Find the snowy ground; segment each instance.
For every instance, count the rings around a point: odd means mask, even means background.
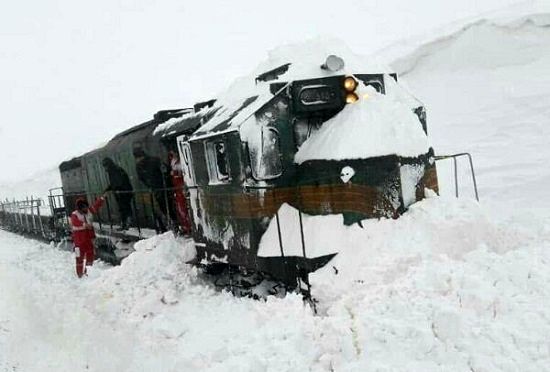
[[[295,295],[263,302],[237,298],[217,291],[191,267],[182,263],[190,253],[190,244],[175,241],[169,234],[141,242],[135,253],[115,269],[101,264],[93,268],[88,278],[78,282],[73,275],[73,258],[69,253],[0,231],[0,281],[2,288],[0,307],[0,365],[1,371],[189,371],[193,370],[216,371],[412,371],[491,371],[502,370],[542,371],[550,364],[550,229],[546,228],[539,235],[494,224],[475,202],[432,198],[416,205],[402,219],[368,223],[364,230],[354,227],[344,228],[349,245],[329,267],[314,275],[315,295],[321,302],[318,317]]]
[[[262,302],[239,299],[213,289],[194,269],[182,263],[191,250],[188,244],[165,235],[146,241],[120,267],[96,266],[82,282],[73,277],[73,258],[68,253],[0,231],[0,371],[396,371],[545,371],[550,364],[550,198],[546,193],[550,186],[548,138],[550,118],[550,29],[539,20],[503,25],[482,21],[410,53],[401,77],[427,106],[431,140],[438,153],[469,151],[474,155],[482,202],[481,206],[469,199],[431,198],[415,205],[400,220],[369,221],[362,230],[355,226],[334,228],[333,235],[347,244],[331,265],[312,276],[320,312],[316,317],[297,295]],[[448,176],[441,168],[442,179]]]

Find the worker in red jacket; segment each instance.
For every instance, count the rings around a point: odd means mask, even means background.
[[[168,151],[168,159],[170,164],[171,170],[170,174],[172,179],[172,183],[174,190],[173,192],[177,215],[180,226],[184,235],[190,235],[192,230],[191,221],[188,212],[187,203],[185,195],[185,186],[183,170],[178,154],[173,151]]]
[[[97,213],[101,207],[104,201],[104,196],[97,198],[93,205],[90,207],[86,199],[82,198],[77,199],[76,204],[76,210],[73,211],[70,216],[70,221],[74,246],[74,250],[76,257],[76,273],[79,278],[86,274],[86,266],[92,266],[94,259],[94,246],[93,241],[95,238],[95,232],[92,224],[93,220],[93,214]]]

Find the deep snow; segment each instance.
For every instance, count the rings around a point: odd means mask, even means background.
[[[480,188],[481,206],[470,199],[431,198],[415,205],[399,220],[367,221],[364,228],[336,226],[318,232],[337,241],[340,253],[328,266],[311,276],[315,296],[320,300],[318,317],[295,294],[262,302],[236,298],[216,290],[193,268],[182,263],[194,253],[185,241],[176,242],[168,234],[140,243],[136,252],[119,267],[95,266],[86,280],[78,281],[73,276],[73,259],[69,253],[0,231],[0,371],[231,371],[545,371],[550,363],[550,221],[548,126],[550,119],[550,30],[539,17],[537,22],[502,23],[480,22],[446,35],[444,43],[421,42],[420,53],[406,53],[399,61],[410,60],[400,79],[427,105],[430,139],[438,154],[466,150],[473,152]],[[445,165],[438,168],[444,185],[449,183]]]
[[[333,262],[312,276],[314,295],[320,302],[318,317],[295,295],[259,301],[237,298],[227,293],[217,291],[192,267],[184,264],[194,253],[189,242],[175,240],[169,233],[138,243],[136,251],[118,267],[95,266],[84,280],[76,280],[73,273],[73,258],[69,253],[0,231],[0,281],[3,295],[0,300],[0,368],[26,371],[152,371],[229,371],[331,371],[412,371],[467,370],[484,371],[507,370],[540,371],[550,364],[550,344],[547,336],[550,331],[550,229],[538,235],[494,224],[476,202],[435,197],[414,205],[409,213],[397,220],[369,221],[364,228],[344,227],[334,231],[345,247]]]

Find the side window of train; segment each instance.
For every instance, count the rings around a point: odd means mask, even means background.
[[[249,142],[249,152],[251,165],[253,176],[256,180],[267,180],[276,178],[281,175],[283,170],[282,167],[280,140],[279,134],[274,128],[262,127],[258,143],[253,143]]]
[[[221,140],[213,140],[215,141],[210,141],[205,144],[210,184],[214,184],[229,183],[231,179],[230,179],[228,159],[227,151],[225,143]]]
[[[188,186],[195,186],[196,184],[192,162],[191,149],[188,143],[181,141],[179,144],[180,161],[183,167],[184,174],[188,176],[189,181],[187,182]]]

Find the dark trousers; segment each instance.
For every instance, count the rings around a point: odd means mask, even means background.
[[[118,208],[122,223],[127,223],[128,219],[132,216],[132,201],[133,195],[130,193],[124,193],[120,194],[115,194],[115,198],[117,202]]]

